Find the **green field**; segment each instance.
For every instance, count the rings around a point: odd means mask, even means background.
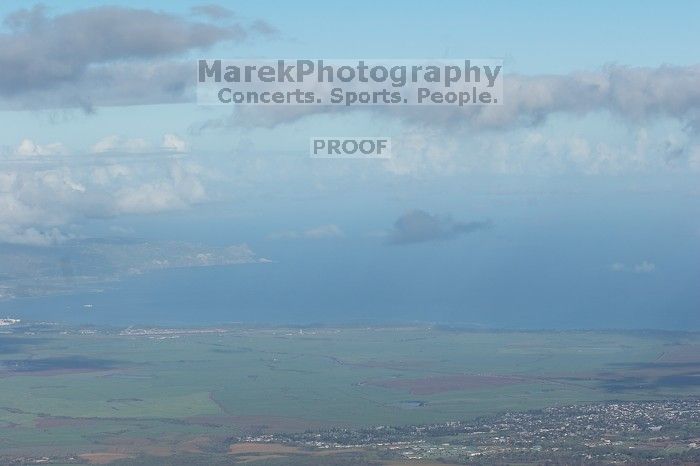
[[[15,327],[0,334],[0,452],[4,455],[74,455],[93,452],[135,452],[164,455],[222,449],[228,437],[268,432],[299,431],[339,426],[399,425],[465,419],[508,411],[537,409],[546,406],[611,400],[651,400],[700,395],[700,335],[692,333],[552,332],[485,332],[444,330],[425,327],[376,328],[226,328],[216,332],[195,333],[191,330],[152,334],[124,334],[122,330],[60,328],[53,326]]]

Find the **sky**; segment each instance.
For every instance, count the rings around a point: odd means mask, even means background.
[[[326,2],[148,2],[67,1],[38,3],[11,1],[0,3],[0,290],[0,317],[114,324],[208,324],[222,322],[308,323],[321,322],[427,322],[475,327],[699,329],[700,325],[700,65],[693,45],[700,42],[698,2],[481,2],[439,1],[424,5],[393,1],[330,5]],[[500,58],[504,66],[504,104],[497,108],[404,107],[280,109],[197,105],[194,95],[196,60],[210,58],[434,59]],[[387,160],[312,159],[308,152],[310,136],[390,136],[393,156]]]

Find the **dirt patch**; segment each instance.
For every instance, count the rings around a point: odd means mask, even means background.
[[[133,456],[121,453],[103,453],[85,453],[78,456],[91,464],[108,464],[115,461],[123,459],[128,459],[133,458]]]
[[[298,453],[302,451],[300,448],[276,443],[260,443],[245,442],[233,444],[229,448],[229,454],[239,454],[246,455],[253,454],[280,455]]]
[[[211,440],[207,437],[201,436],[182,442],[179,448],[180,451],[188,453],[203,453],[203,450],[211,444]]]
[[[268,454],[270,455],[262,454],[264,455],[245,456],[247,455],[236,456],[236,464],[241,463],[257,462],[258,461],[273,460],[287,458],[287,456],[283,455],[278,455]]]
[[[155,438],[147,437],[142,437],[138,438],[130,437],[109,437],[102,440],[102,443],[107,446],[114,453],[129,454],[133,455],[137,454],[141,454],[159,457],[167,457],[179,453],[191,452],[190,450],[197,449],[204,444],[195,438],[183,439],[176,436],[164,436]],[[192,441],[196,443],[189,443]]]
[[[452,463],[440,461],[441,462],[426,460],[389,460],[382,463],[383,466],[443,466],[446,464],[461,464],[459,463]]]
[[[475,390],[510,385],[525,382],[521,378],[505,376],[477,375],[450,375],[446,376],[437,376],[414,379],[383,379],[366,381],[365,384],[399,390],[405,390],[414,395],[429,395],[448,391],[471,390]]]
[[[321,450],[310,450],[283,444],[275,443],[264,443],[244,442],[231,445],[229,448],[229,454],[234,455],[236,462],[243,463],[287,458],[291,464],[291,458],[310,457],[330,457],[338,455],[343,455],[361,453],[367,452],[360,448],[352,448]],[[329,459],[328,463],[333,463]]]

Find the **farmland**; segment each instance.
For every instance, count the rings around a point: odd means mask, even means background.
[[[50,461],[128,464],[136,458],[231,458],[232,439],[338,428],[354,429],[461,421],[552,407],[621,401],[631,402],[693,398],[700,394],[700,335],[693,333],[568,331],[564,332],[466,331],[425,326],[302,328],[238,327],[171,329],[71,327],[46,324],[12,324],[0,336],[0,459],[48,457]],[[246,460],[265,454],[280,455],[293,451],[290,445],[270,453],[267,446]]]

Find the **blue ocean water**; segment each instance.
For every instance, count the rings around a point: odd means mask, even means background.
[[[408,323],[415,322],[451,324],[476,328],[568,329],[573,328],[654,328],[676,330],[700,329],[700,317],[688,307],[688,299],[668,300],[653,287],[641,295],[632,285],[602,283],[577,288],[557,278],[556,274],[517,285],[516,279],[501,276],[497,284],[484,284],[496,279],[487,275],[486,280],[476,280],[461,268],[444,264],[441,271],[420,270],[410,275],[392,275],[380,270],[364,274],[353,270],[359,264],[351,264],[343,268],[318,268],[301,270],[292,264],[275,263],[166,270],[128,278],[120,282],[105,285],[101,292],[83,291],[68,294],[10,300],[0,303],[0,317],[17,317],[24,320],[123,326],[134,325],[209,325],[225,323],[274,324]]]

